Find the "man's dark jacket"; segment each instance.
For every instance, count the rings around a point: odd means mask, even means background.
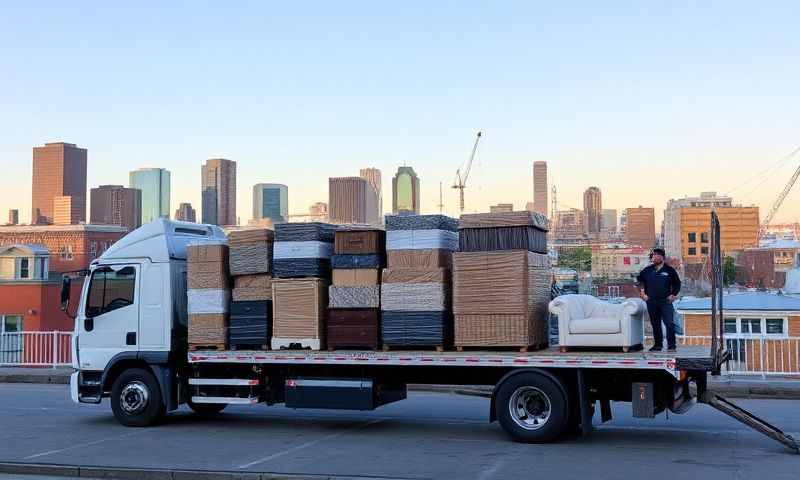
[[[665,301],[671,295],[678,295],[681,287],[681,282],[677,272],[674,268],[666,264],[662,264],[661,268],[657,270],[654,265],[650,265],[644,268],[637,277],[639,284],[644,287],[645,293],[650,301]]]

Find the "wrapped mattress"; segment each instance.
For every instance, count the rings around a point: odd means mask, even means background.
[[[367,308],[377,309],[380,305],[381,289],[380,285],[364,286],[339,286],[333,285],[329,287],[329,308],[334,309],[338,309],[342,308],[346,309]]]
[[[546,347],[548,342],[548,306],[550,299],[550,264],[548,256],[523,250],[486,252],[459,252],[454,255],[453,288],[453,309],[455,316],[455,346]]]
[[[331,258],[331,265],[333,269],[375,269],[382,268],[384,264],[384,256],[381,254],[334,254]]]
[[[358,348],[377,349],[379,345],[379,311],[375,309],[328,309],[326,342],[329,349]]]
[[[318,278],[297,278],[295,279],[273,279],[272,285],[273,291],[273,336],[271,344],[273,349],[298,347],[319,350],[324,344],[324,331],[325,319],[328,301],[328,282]]]

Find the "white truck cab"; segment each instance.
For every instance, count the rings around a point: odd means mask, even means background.
[[[174,379],[181,357],[185,362],[187,317],[186,300],[186,259],[187,245],[193,242],[207,240],[225,240],[225,234],[216,226],[173,221],[161,218],[136,229],[111,246],[102,256],[92,262],[84,281],[75,317],[73,352],[73,366],[76,370],[70,381],[73,402],[98,403],[118,390],[122,401],[112,401],[112,408],[141,413],[151,407],[161,410],[177,408],[178,400]],[[62,307],[69,308],[69,280],[65,280],[62,290]],[[161,401],[154,401],[154,396],[160,397]]]

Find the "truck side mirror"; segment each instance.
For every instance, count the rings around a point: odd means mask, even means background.
[[[71,291],[71,278],[66,275],[62,277],[62,281],[60,295],[61,311],[67,312],[69,304]]]

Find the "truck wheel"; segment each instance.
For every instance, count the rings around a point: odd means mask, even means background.
[[[495,403],[496,415],[503,429],[516,441],[526,443],[544,443],[556,440],[566,429],[568,421],[568,411],[567,400],[559,385],[545,375],[528,372],[510,377],[499,386]]]
[[[187,404],[192,411],[200,415],[207,416],[215,415],[219,413],[226,408],[227,404],[215,404],[195,403],[188,400]]]
[[[166,410],[157,381],[149,371],[142,369],[134,368],[123,372],[113,383],[111,394],[111,404],[113,412],[116,418],[123,426],[140,427],[155,425],[164,417]]]

